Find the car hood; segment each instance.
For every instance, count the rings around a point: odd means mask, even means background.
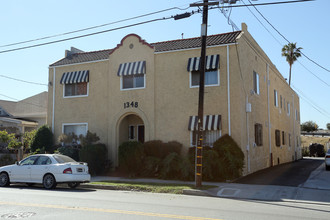
[[[12,165],[8,165],[0,167],[0,171],[5,170],[9,170],[18,165],[14,164]]]

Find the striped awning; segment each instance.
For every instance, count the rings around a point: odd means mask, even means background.
[[[119,65],[119,67],[117,75],[120,76],[132,75],[141,74],[145,74],[146,72],[146,61],[136,61],[138,62],[123,63]]]
[[[85,70],[81,71],[67,72],[63,73],[60,83],[63,84],[72,84],[76,83],[89,82],[89,70]]]
[[[221,130],[221,115],[204,115],[203,122],[203,130]],[[188,130],[193,131],[197,131],[198,129],[198,116],[190,116],[189,121]]]
[[[219,55],[210,55],[206,57],[206,65],[205,63],[206,70],[215,70],[219,68]],[[199,71],[200,69],[200,57],[192,57],[194,58],[189,58],[188,62],[187,69],[188,72],[195,71]]]

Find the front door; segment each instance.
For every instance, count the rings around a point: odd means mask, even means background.
[[[145,139],[145,129],[144,125],[138,125],[138,141],[142,143],[144,143]]]

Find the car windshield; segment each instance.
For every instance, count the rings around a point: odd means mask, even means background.
[[[69,157],[64,155],[54,155],[54,159],[59,163],[65,163],[72,162],[76,162],[76,161]]]

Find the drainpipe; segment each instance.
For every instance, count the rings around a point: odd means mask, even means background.
[[[293,132],[294,146],[294,150],[295,154],[294,158],[296,161],[296,156],[297,158],[296,153],[297,155],[296,150],[296,144],[295,129],[295,120],[296,114],[294,102],[294,94],[292,94],[292,104],[293,102],[292,106],[292,110],[293,126]]]
[[[231,136],[231,121],[230,117],[231,119],[230,113],[231,115],[230,108],[230,80],[229,75],[230,77],[229,62],[229,45],[227,45],[227,89],[228,101],[228,105],[227,103],[228,107],[228,135]]]
[[[273,158],[272,154],[271,137],[271,128],[270,111],[270,98],[269,89],[270,85],[269,74],[269,64],[267,64],[267,99],[268,105],[267,103],[268,107],[268,132],[269,148],[270,165],[271,166],[273,166]]]
[[[55,106],[55,85],[56,85],[55,81],[56,71],[55,67],[53,67],[53,84],[52,82],[53,86],[53,93],[52,108],[52,132],[54,135],[54,128],[55,118],[54,120],[55,114],[54,110]]]
[[[245,108],[246,112],[246,122],[247,138],[247,144],[246,148],[247,154],[247,161],[248,173],[250,173],[250,162],[249,151],[250,147],[249,143],[250,145],[249,129],[249,121],[248,112],[249,114],[248,105],[249,105],[248,98],[248,94],[246,97],[246,104]]]

